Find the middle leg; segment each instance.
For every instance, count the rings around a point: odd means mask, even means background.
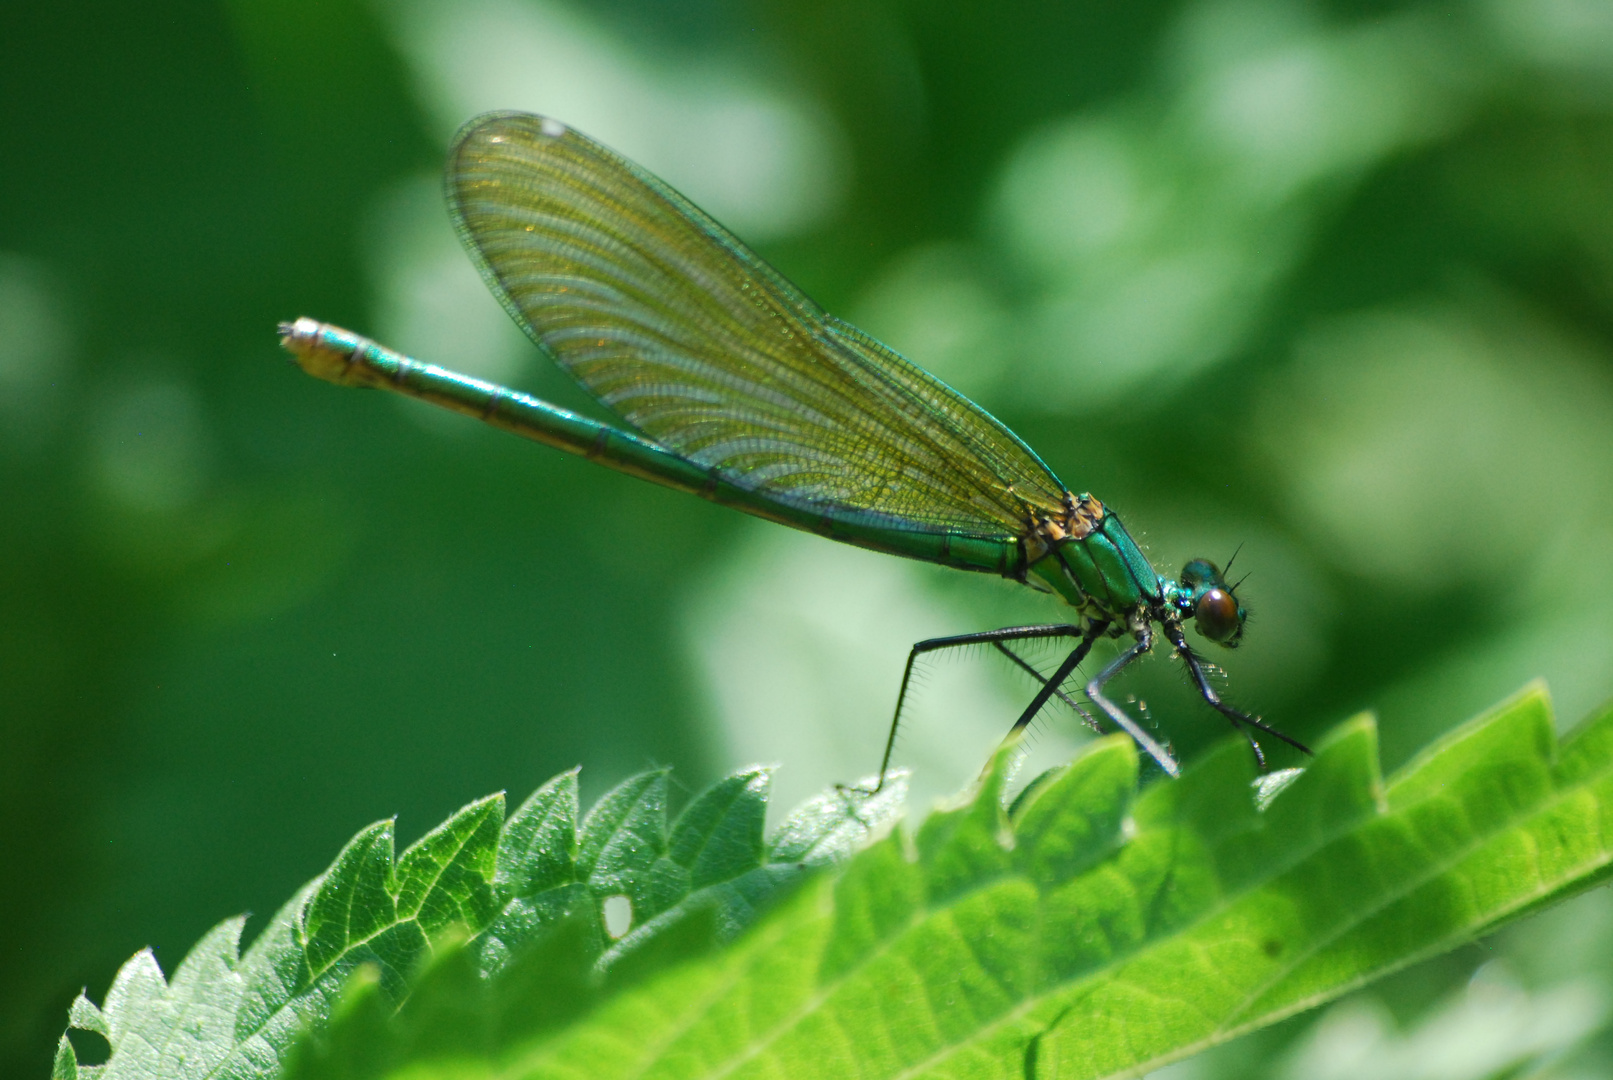
[[[1117,708],[1112,711],[1105,709],[1106,715],[1169,774],[1176,775],[1179,767],[1170,751],[1151,736],[1123,710]],[[1062,689],[1057,689],[1054,694],[1080,716],[1084,722],[1096,732],[1102,735],[1103,729],[1092,714]],[[1000,643],[996,646],[1023,670],[1042,682],[1048,681],[1033,666]]]
[[[1086,687],[1087,696],[1115,723],[1138,740],[1165,772],[1172,777],[1180,777],[1180,767],[1170,752],[1147,736],[1125,711],[1104,694],[1105,685],[1129,665],[1152,649],[1153,635],[1151,624],[1145,620],[1136,624],[1134,643],[1106,666]]]

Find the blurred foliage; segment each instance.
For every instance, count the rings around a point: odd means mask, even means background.
[[[363,820],[438,821],[473,791],[517,789],[582,761],[601,785],[660,762],[697,782],[748,760],[778,760],[785,804],[876,761],[900,660],[912,639],[1055,613],[1022,589],[833,547],[419,410],[333,392],[290,371],[274,346],[273,323],[302,313],[341,322],[432,360],[499,375],[575,408],[588,403],[519,341],[458,252],[433,191],[447,134],[478,109],[525,108],[559,115],[660,173],[729,223],[818,299],[934,369],[1005,419],[1070,483],[1119,510],[1162,567],[1237,550],[1254,616],[1244,648],[1225,657],[1231,696],[1303,738],[1361,707],[1377,708],[1390,766],[1524,679],[1544,674],[1568,717],[1613,694],[1613,9],[1601,0],[932,4],[883,2],[420,0],[73,3],[0,7],[0,332],[0,867],[0,918],[10,931],[0,988],[0,1073],[39,1076],[78,986],[105,987],[121,959],[147,944],[169,965],[225,911],[270,910]],[[1542,1009],[1562,977],[1609,994],[1613,907],[1593,895],[1553,922],[1407,973],[1310,1033],[1300,1020],[1192,1063],[1201,1075],[1252,1075],[1253,1061],[1352,1039],[1409,1055],[1464,1009]],[[920,793],[954,790],[986,754],[1027,688],[985,656],[936,664],[902,748]],[[1157,658],[1126,686],[1187,757],[1224,731]],[[1045,753],[1066,753],[1080,731],[1051,713],[1039,732]]]

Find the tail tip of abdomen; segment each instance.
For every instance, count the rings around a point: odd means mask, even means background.
[[[328,381],[344,385],[352,384],[352,372],[355,349],[353,342],[341,340],[343,333],[332,334],[332,328],[312,318],[301,317],[292,322],[280,322],[277,327],[281,346],[290,353],[299,367],[309,374]]]
[[[317,339],[322,326],[317,320],[307,317],[300,317],[293,321],[282,321],[277,324],[277,333],[284,348],[292,349],[295,345],[310,343]]]

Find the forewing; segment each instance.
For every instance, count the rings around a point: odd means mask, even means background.
[[[821,506],[824,512],[889,517],[893,526],[1005,537],[1019,535],[1032,511],[1055,512],[1063,503],[1063,486],[1027,446],[977,405],[851,326],[831,317],[692,203],[626,159],[552,119],[514,113],[485,115],[463,129],[451,153],[448,189],[457,224],[502,302],[534,338],[595,397],[645,436],[739,485],[785,502]]]

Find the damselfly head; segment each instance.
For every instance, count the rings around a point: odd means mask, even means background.
[[[1227,585],[1220,569],[1208,560],[1194,559],[1183,568],[1181,585],[1193,613],[1197,630],[1203,637],[1229,648],[1235,648],[1239,644],[1247,616],[1246,610],[1235,594],[1235,588]]]

